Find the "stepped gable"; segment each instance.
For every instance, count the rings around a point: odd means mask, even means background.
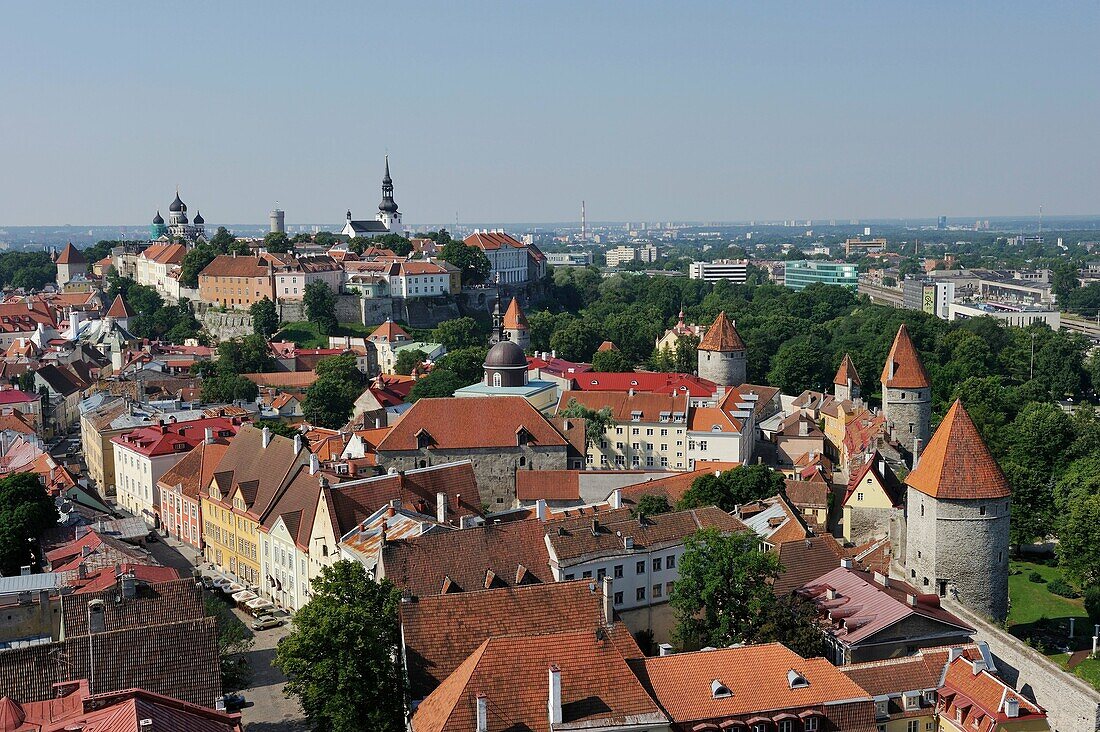
[[[930,388],[930,380],[923,366],[919,354],[910,337],[907,326],[903,323],[899,328],[887,357],[881,377],[882,384],[886,387],[903,389]]]
[[[1011,491],[1007,479],[985,444],[972,420],[959,399],[952,406],[929,442],[916,467],[905,479],[906,484],[931,497],[943,499],[993,499],[1009,497]]]
[[[520,307],[517,299],[513,298],[504,316],[503,327],[509,330],[525,330],[529,328],[525,315]]]
[[[849,355],[846,352],[834,378],[833,383],[837,385],[847,386],[849,379],[853,385],[861,386],[861,382],[859,378],[855,367]]]
[[[722,310],[699,344],[699,350],[724,352],[745,350],[745,345],[733,324]]]

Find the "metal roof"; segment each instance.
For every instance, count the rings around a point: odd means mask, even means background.
[[[43,573],[37,574],[18,575],[7,577],[0,577],[0,596],[16,594],[23,592],[33,592],[60,588],[62,584],[62,576],[57,573]]]

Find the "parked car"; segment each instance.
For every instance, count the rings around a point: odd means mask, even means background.
[[[258,618],[250,624],[253,630],[262,630],[277,627],[282,625],[284,621],[280,618],[268,615],[266,615]]]
[[[245,697],[239,693],[226,693],[223,697],[224,706],[227,711],[236,711],[241,709],[246,703]]]

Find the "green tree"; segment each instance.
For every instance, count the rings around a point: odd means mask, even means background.
[[[779,387],[787,394],[798,394],[805,390],[824,390],[831,381],[829,349],[824,340],[814,336],[804,335],[787,342],[780,346],[768,376],[769,383]]]
[[[766,606],[762,614],[762,621],[757,628],[752,642],[757,643],[780,642],[804,658],[810,658],[825,655],[827,648],[825,637],[818,624],[816,608],[812,602],[803,598],[795,593],[776,597],[774,602]]]
[[[253,382],[239,374],[224,374],[220,373],[213,376],[207,377],[202,380],[202,397],[204,402],[227,403],[239,401],[252,402],[258,397],[258,386]]]
[[[403,375],[409,375],[419,366],[427,360],[428,355],[425,351],[418,349],[402,349],[398,354],[394,367],[394,372]]]
[[[303,298],[308,322],[317,324],[321,333],[327,335],[335,333],[338,328],[338,322],[336,312],[336,295],[325,281],[317,280],[306,285]]]
[[[632,511],[632,515],[636,517],[653,516],[671,512],[673,509],[665,495],[649,494],[645,494],[640,497],[635,507]]]
[[[286,233],[282,232],[270,232],[265,235],[263,240],[265,249],[271,253],[288,253],[292,248],[290,240]]]
[[[216,252],[221,254],[230,253],[237,243],[237,239],[224,227],[218,227],[215,234],[209,239],[209,245],[213,247]]]
[[[571,398],[565,409],[559,411],[559,416],[576,419],[582,419],[586,421],[585,426],[586,440],[591,445],[598,445],[603,438],[607,430],[615,427],[617,423],[614,418],[610,407],[604,407],[598,410],[592,409]]]
[[[222,685],[227,690],[237,690],[246,686],[251,676],[251,671],[247,655],[254,645],[254,636],[239,618],[231,611],[226,603],[208,594],[204,600],[205,616],[215,618],[216,623],[217,643],[221,669]]]
[[[487,354],[487,349],[483,347],[467,347],[448,352],[438,360],[433,370],[445,369],[457,375],[462,382],[461,386],[472,384],[482,380],[484,373],[484,364]]]
[[[551,348],[563,359],[579,362],[587,361],[594,353],[602,341],[600,333],[593,327],[583,320],[573,320],[554,332],[550,340]]]
[[[275,362],[270,353],[267,341],[263,336],[254,334],[244,337],[220,342],[217,347],[218,352],[217,369],[220,374],[238,374],[271,372],[275,367]]]
[[[1100,515],[1100,492],[1089,495],[1078,495],[1070,504],[1068,510],[1063,518],[1056,551],[1058,557],[1068,576],[1080,586],[1087,587],[1100,583],[1100,523],[1097,519]]]
[[[1066,259],[1061,259],[1051,267],[1052,276],[1051,283],[1052,290],[1059,300],[1063,301],[1070,297],[1072,292],[1080,287],[1080,282],[1078,278],[1078,268],[1072,260]]]
[[[219,253],[218,249],[212,244],[199,243],[185,254],[181,263],[180,282],[184,287],[198,288],[198,276],[215,258]]]
[[[366,377],[357,369],[354,354],[343,354],[321,360],[315,368],[319,378],[307,389],[303,406],[303,412],[307,422],[322,427],[337,429],[346,424],[351,414],[354,402],[362,393],[365,387]]]
[[[454,372],[448,369],[436,367],[426,375],[418,379],[411,388],[405,402],[412,403],[422,398],[440,398],[451,397],[457,389],[467,386],[470,382],[464,380]]]
[[[253,426],[258,429],[262,429],[266,427],[274,434],[280,435],[285,437],[292,438],[301,434],[296,428],[283,421],[275,419],[261,419],[254,422]]]
[[[617,350],[608,350],[595,353],[592,359],[592,365],[593,371],[600,372],[623,373],[633,371],[633,367],[628,358],[621,352]]]
[[[288,678],[284,693],[297,699],[313,727],[326,732],[356,732],[365,729],[381,732],[404,732],[405,680],[401,662],[399,613],[400,592],[387,578],[378,583],[369,578],[361,563],[342,560],[324,569],[312,585],[312,598],[296,613],[293,631],[277,645],[274,663]]]
[[[0,573],[5,576],[18,575],[22,566],[32,563],[32,555],[38,539],[46,530],[56,525],[59,515],[54,502],[35,473],[12,473],[0,479]]]
[[[442,343],[449,352],[464,348],[481,346],[485,343],[487,334],[483,332],[477,321],[470,317],[466,316],[460,318],[443,321],[432,330],[431,339],[435,342]]]
[[[759,538],[749,531],[725,535],[713,527],[699,531],[685,541],[685,551],[680,560],[678,578],[669,601],[678,620],[674,635],[684,650],[694,650],[705,646],[724,647],[737,643],[752,643],[756,637],[770,605],[776,603],[770,584],[779,576],[780,567],[777,555],[759,551]]]
[[[491,269],[491,264],[483,251],[478,248],[465,245],[462,241],[450,240],[445,244],[440,252],[440,258],[460,269],[463,287],[468,286],[482,284],[488,279]]]
[[[738,505],[776,495],[784,491],[785,484],[783,475],[763,465],[739,466],[726,470],[709,473],[697,477],[678,503],[678,510],[714,505],[726,511],[732,511]]]
[[[1095,624],[1100,624],[1100,584],[1093,584],[1085,589],[1084,596],[1084,606],[1089,618],[1090,623]]]
[[[280,323],[278,311],[274,302],[265,295],[261,300],[254,303],[249,310],[253,323],[254,333],[268,339],[278,330]]]

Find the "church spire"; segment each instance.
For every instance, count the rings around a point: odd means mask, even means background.
[[[392,214],[397,212],[398,208],[393,197],[393,183],[390,174],[388,159],[388,155],[385,156],[385,170],[382,182],[382,200],[379,206],[380,213],[387,213]]]

